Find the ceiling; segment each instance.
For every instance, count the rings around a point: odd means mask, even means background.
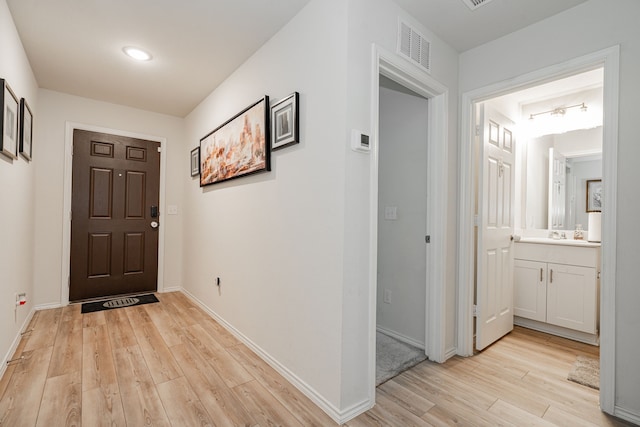
[[[186,116],[213,90],[303,8],[311,0],[6,0],[36,78],[40,87],[66,93],[181,117]],[[461,0],[395,0],[399,5],[455,49],[461,52],[502,36],[574,6],[586,0],[492,0],[474,11],[469,10]],[[121,52],[124,46],[141,47],[151,52],[153,60],[141,63],[127,57]]]

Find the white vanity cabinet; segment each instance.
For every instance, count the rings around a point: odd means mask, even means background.
[[[514,323],[591,343],[597,342],[599,312],[598,307],[600,251],[599,245],[583,242],[571,244],[571,241],[547,244],[536,242],[524,242],[515,243],[514,280]]]

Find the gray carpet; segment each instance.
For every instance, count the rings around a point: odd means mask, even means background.
[[[381,384],[396,376],[402,372],[416,365],[426,359],[424,351],[420,349],[407,344],[380,332],[376,333],[376,386]]]
[[[571,371],[568,376],[569,380],[595,389],[599,389],[599,360],[594,358],[579,355],[574,363]]]

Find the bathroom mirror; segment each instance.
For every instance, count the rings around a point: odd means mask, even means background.
[[[582,224],[586,228],[588,217],[586,210],[586,180],[599,179],[602,175],[602,126],[597,128],[567,132],[563,134],[547,135],[528,140],[523,156],[523,187],[525,191],[524,201],[523,229],[574,230],[577,224]]]

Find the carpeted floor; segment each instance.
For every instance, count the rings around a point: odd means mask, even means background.
[[[394,377],[406,370],[427,359],[424,353],[424,350],[414,347],[382,333],[377,331],[376,338],[376,386],[377,386]]]
[[[599,388],[599,360],[594,358],[579,355],[574,363],[571,371],[568,376],[569,380],[592,388],[598,390]]]

